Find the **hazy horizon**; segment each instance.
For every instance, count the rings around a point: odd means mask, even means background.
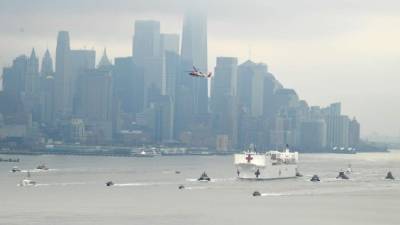
[[[131,50],[134,20],[139,19],[160,20],[162,32],[181,34],[182,16],[185,9],[206,6],[208,14],[209,71],[214,69],[216,56],[236,56],[241,63],[249,58],[249,48],[252,61],[268,63],[270,72],[287,87],[295,89],[301,99],[305,99],[311,105],[326,105],[338,101],[342,102],[343,113],[358,119],[362,125],[362,136],[375,132],[385,135],[399,136],[400,132],[400,121],[397,116],[400,112],[400,105],[397,100],[400,96],[397,86],[400,80],[397,76],[400,72],[398,61],[400,57],[400,31],[394,29],[400,22],[400,2],[389,0],[377,2],[372,0],[362,1],[357,0],[328,2],[320,2],[308,0],[293,1],[268,1],[251,0],[246,2],[225,0],[213,1],[207,0],[192,5],[193,1],[175,0],[171,1],[151,0],[145,2],[136,0],[102,1],[87,0],[77,1],[38,0],[29,2],[18,0],[0,0],[0,67],[9,66],[14,58],[21,54],[29,54],[33,46],[41,59],[47,46],[54,60],[57,31],[67,29],[70,33],[72,49],[95,47],[98,61],[105,46],[110,58],[127,56],[131,54]]]

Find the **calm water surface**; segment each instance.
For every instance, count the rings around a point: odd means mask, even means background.
[[[388,225],[400,225],[400,150],[389,153],[370,153],[351,155],[325,154],[304,154],[300,156],[300,170],[304,177],[294,179],[254,182],[236,180],[232,156],[193,156],[142,158],[66,156],[18,156],[0,155],[0,157],[20,157],[21,163],[0,163],[0,225],[81,225],[85,224],[108,225],[112,224],[175,225],[292,224],[367,225],[371,224]],[[26,173],[11,173],[10,169],[15,165],[24,170],[31,170],[31,178],[39,183],[34,187],[20,187],[16,185],[25,177]],[[350,180],[335,180],[336,175],[341,168],[345,169],[350,162],[353,169]],[[195,181],[204,170],[213,180],[207,184]],[[52,169],[44,172],[33,170],[42,162]],[[388,181],[383,179],[389,169],[398,180]],[[319,174],[321,183],[313,183],[308,180],[314,174]],[[262,197],[252,197],[251,193],[256,190],[262,193]],[[107,188],[104,183],[111,180],[117,185]],[[185,186],[185,190],[177,190],[180,184]]]

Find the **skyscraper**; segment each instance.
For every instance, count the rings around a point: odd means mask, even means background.
[[[54,119],[54,114],[55,98],[54,94],[55,92],[54,77],[50,75],[43,77],[41,83],[40,104],[40,121],[48,125],[53,125]]]
[[[180,56],[175,52],[170,51],[166,51],[164,55],[165,66],[166,76],[166,95],[170,96],[173,101],[175,100],[177,84],[177,79],[181,72],[180,60]]]
[[[107,70],[111,70],[112,64],[107,55],[106,49],[104,49],[103,54],[101,58],[97,67],[98,69]]]
[[[132,57],[120,57],[115,59],[115,65],[112,72],[113,76],[113,90],[115,95],[120,102],[122,111],[129,114],[133,117],[137,114],[136,113],[142,112],[144,103],[144,82],[143,69],[139,68],[133,61]]]
[[[169,67],[173,71],[174,64],[177,66],[176,71],[177,71],[176,76],[171,80],[169,78],[173,78],[168,75],[167,80],[171,81],[172,85],[175,85],[175,87],[168,86],[167,90],[172,91],[175,89],[175,97],[173,98],[175,106],[174,107],[174,138],[179,139],[181,134],[185,132],[190,131],[190,127],[193,120],[194,110],[193,78],[188,75],[185,71],[191,68],[192,65],[186,61],[182,60],[176,55],[174,60],[174,54],[173,53],[169,54],[166,54],[167,58],[167,70],[169,73]]]
[[[85,73],[81,74],[78,79],[77,95],[76,114],[79,117],[89,121],[111,121],[112,93],[112,78],[110,73],[105,71],[95,70],[86,70]]]
[[[135,23],[135,28],[133,40],[132,56],[133,56],[135,60],[149,58],[158,57],[160,54],[160,22],[151,20],[136,20]]]
[[[249,60],[239,66],[238,71],[238,81],[237,83],[238,99],[240,106],[250,113],[254,117],[258,117],[263,115],[264,105],[264,81],[269,73],[268,72],[266,64],[259,63],[255,63]]]
[[[22,92],[25,92],[25,85],[26,75],[28,64],[28,59],[25,55],[21,55],[14,59],[11,67],[5,68],[3,70],[3,91],[8,94],[16,96],[17,96],[19,99]]]
[[[215,69],[215,75],[213,79],[212,85],[211,100],[211,108],[214,115],[215,130],[218,135],[226,135],[228,139],[229,146],[236,146],[237,136],[237,108],[236,93],[237,71],[237,58],[229,57],[217,57],[217,63]]]
[[[58,34],[56,52],[55,80],[55,112],[63,116],[66,112],[69,94],[69,90],[68,86],[70,82],[69,80],[70,72],[70,62],[69,58],[70,52],[70,46],[69,33],[66,31],[60,31]]]
[[[162,33],[160,37],[160,47],[161,55],[165,54],[166,51],[173,52],[177,54],[179,54],[179,35],[177,34],[170,34]]]
[[[54,121],[55,99],[55,83],[53,65],[53,61],[50,54],[49,50],[47,49],[42,60],[41,70],[40,75],[41,73],[40,90],[40,121],[48,125],[52,125]]]
[[[25,92],[29,95],[31,96],[36,95],[39,89],[39,60],[37,56],[36,55],[35,49],[32,49],[31,55],[30,56],[28,60],[27,71],[26,75],[25,88]]]
[[[72,113],[74,103],[77,93],[77,83],[78,77],[86,72],[86,70],[92,70],[95,68],[95,64],[96,52],[93,50],[88,50],[82,49],[84,50],[71,50],[69,56],[69,63],[70,61],[69,67],[70,75],[68,78],[67,86],[68,88],[68,95],[67,99],[66,108],[68,113]]]
[[[40,100],[39,96],[40,86],[39,64],[39,60],[36,54],[35,49],[32,49],[31,55],[28,59],[27,69],[26,73],[25,82],[25,93],[23,96],[23,101],[27,111],[32,113],[32,117],[34,121],[35,121],[39,120],[40,116],[40,105],[39,107]]]
[[[165,81],[163,57],[162,57],[160,49],[160,24],[158,21],[144,20],[135,21],[135,32],[133,40],[133,51],[132,53],[134,61],[143,68],[144,73],[145,101],[145,107],[148,107],[151,99],[155,97],[165,93]]]
[[[325,120],[321,119],[317,120],[309,120],[301,122],[300,127],[300,139],[299,144],[301,149],[305,151],[320,151],[325,149],[326,145],[326,125]]]
[[[356,118],[352,118],[354,119],[350,121],[349,126],[349,146],[354,148],[359,146],[360,140],[360,125]]]
[[[212,80],[212,88],[211,90],[212,100],[217,102],[214,106],[216,108],[219,101],[218,98],[229,95],[230,96],[236,96],[237,82],[237,65],[238,61],[237,58],[231,57],[217,57],[217,63],[215,69],[215,75]]]
[[[181,53],[182,59],[187,61],[197,68],[202,71],[207,72],[208,68],[207,63],[208,52],[207,39],[207,20],[206,15],[200,12],[187,12],[184,17],[183,25],[182,38],[182,42]],[[207,79],[193,79],[194,103],[194,109],[196,114],[203,114],[208,113],[208,83]]]
[[[343,148],[341,147],[347,148],[349,145],[349,125],[350,121],[349,117],[341,114],[341,103],[333,103],[328,107],[324,109],[325,116],[325,120],[327,125],[327,146],[331,148],[337,147],[338,148]]]
[[[113,126],[112,115],[113,111],[112,104],[113,97],[112,84],[112,77],[110,72],[106,71],[91,69],[93,70],[87,70],[79,76],[77,84],[77,89],[76,102],[74,111],[76,117],[83,119],[88,128],[88,132],[92,135],[88,137],[90,142],[99,143],[111,141],[112,137]]]
[[[50,54],[49,50],[47,49],[42,60],[41,68],[41,72],[40,72],[42,77],[45,78],[48,76],[52,76],[54,72],[53,69],[53,61]]]

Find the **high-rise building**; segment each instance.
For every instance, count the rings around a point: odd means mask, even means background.
[[[53,125],[54,124],[55,114],[55,81],[53,76],[49,75],[45,76],[47,77],[42,78],[41,84],[40,101],[40,121],[45,124],[49,125]]]
[[[75,119],[71,119],[71,120],[68,127],[69,129],[69,141],[76,143],[76,142],[81,143],[79,142],[85,141],[85,125],[83,120],[74,118]]]
[[[136,20],[135,23],[135,28],[133,40],[133,44],[132,55],[135,60],[141,60],[147,58],[151,58],[160,56],[160,21],[144,20]]]
[[[50,54],[49,50],[47,49],[42,60],[41,68],[41,72],[40,73],[42,77],[42,78],[46,78],[48,76],[53,76],[54,74],[53,65],[53,61]]]
[[[283,88],[278,90],[275,93],[274,99],[274,103],[273,107],[278,111],[283,110],[281,109],[293,108],[297,107],[299,104],[299,98],[296,92],[292,89]]]
[[[339,102],[335,103],[330,104],[330,106],[324,109],[324,113],[331,116],[340,116],[341,114],[341,103]]]
[[[30,102],[26,101],[28,100],[26,93],[26,79],[27,75],[29,58],[24,55],[22,55],[13,60],[12,66],[3,69],[3,91],[0,92],[0,113],[3,120],[3,125],[0,129],[0,135],[4,138],[10,137],[15,138],[23,138],[29,135],[32,124],[32,110]]]
[[[31,54],[28,60],[25,83],[25,93],[23,96],[24,105],[25,105],[27,111],[32,112],[32,118],[35,122],[36,121],[40,120],[40,83],[39,64],[39,60],[37,56],[36,55],[35,49],[32,49],[32,50]]]
[[[65,115],[68,107],[68,101],[70,94],[70,89],[69,87],[71,82],[70,79],[71,75],[70,68],[71,70],[70,57],[70,46],[69,33],[66,31],[59,31],[57,39],[56,55],[55,76],[55,110],[58,115],[61,116]]]
[[[354,119],[350,121],[349,126],[349,147],[355,148],[359,146],[360,140],[360,125],[356,118],[352,118]]]
[[[112,64],[107,55],[106,49],[104,49],[103,54],[101,58],[97,67],[98,69],[107,70],[111,71],[112,67]]]
[[[214,117],[215,130],[218,135],[227,135],[229,142],[229,146],[236,146],[237,140],[237,104],[236,100],[237,66],[237,59],[232,57],[217,57],[217,63],[215,69],[215,75],[212,81],[211,104],[211,108],[215,118]]]
[[[158,21],[144,20],[135,21],[135,32],[133,40],[133,51],[132,53],[134,61],[143,68],[144,76],[145,98],[145,107],[148,107],[151,100],[154,97],[165,93],[165,70],[163,58],[161,54],[160,45],[160,24]]]
[[[185,60],[179,59],[179,63],[177,61],[177,55],[175,55],[175,59],[171,59],[172,63],[169,62],[169,58],[167,58],[167,68],[170,68],[170,65],[177,63],[179,64],[177,69],[176,77],[173,78],[175,87],[175,97],[173,98],[175,106],[174,115],[174,137],[177,141],[184,132],[191,132],[191,124],[193,123],[195,115],[195,97],[193,85],[194,84],[193,77],[189,76],[186,71],[190,70],[192,68],[192,64]],[[168,90],[172,91],[174,89],[170,88]]]
[[[173,102],[174,101],[175,101],[176,92],[178,77],[182,72],[181,71],[181,64],[180,57],[177,53],[170,51],[166,51],[164,57],[165,62],[166,82],[166,95],[170,96]]]
[[[167,52],[172,52],[178,54],[179,54],[179,35],[177,34],[170,34],[162,33],[160,37],[160,55],[166,54],[164,53]]]
[[[55,88],[56,103],[55,107],[57,115],[60,117],[71,116],[73,108],[74,100],[76,93],[77,85],[76,87],[77,78],[82,72],[88,69],[95,69],[95,50],[70,50],[70,44],[69,33],[66,31],[59,31],[57,42],[56,57]]]
[[[251,116],[256,117],[261,117],[264,113],[264,82],[266,78],[269,74],[267,69],[267,65],[260,63],[255,63],[249,60],[241,64],[238,68],[238,83],[237,81],[238,102],[240,106],[250,113]]]
[[[40,121],[45,124],[49,125],[53,125],[54,121],[55,111],[55,83],[53,65],[53,61],[50,54],[49,50],[47,49],[42,59],[41,69],[40,90],[39,96],[40,106]]]
[[[32,49],[31,55],[28,59],[27,71],[26,75],[25,86],[25,93],[30,96],[32,97],[38,93],[39,89],[39,83],[40,79],[39,70],[39,60],[37,56],[36,55],[35,49]]]
[[[330,148],[345,148],[349,147],[349,125],[350,121],[349,117],[341,114],[341,103],[333,103],[328,107],[322,110],[325,115],[325,119],[327,126],[327,146]]]
[[[273,148],[277,149],[281,149],[285,147],[287,145],[293,146],[295,142],[295,134],[293,124],[293,119],[291,118],[286,114],[281,114],[274,117],[274,118],[271,125],[270,136],[270,141],[269,145]]]
[[[97,70],[87,70],[79,76],[78,80],[76,110],[75,109],[76,114],[75,115],[86,120],[93,121],[111,121],[112,95],[112,78],[110,73],[108,72]]]
[[[113,90],[117,98],[120,102],[122,111],[129,114],[133,116],[142,111],[143,111],[144,101],[144,78],[143,69],[137,66],[132,57],[122,57],[115,59],[115,65],[112,72],[113,76]]]
[[[320,119],[319,120],[315,120],[305,121],[301,122],[300,127],[300,148],[304,151],[321,151],[325,149],[326,147],[326,124],[324,120]]]
[[[14,59],[11,67],[5,68],[3,68],[3,90],[5,93],[17,96],[20,98],[21,93],[25,92],[26,75],[28,68],[28,59],[25,55],[21,55]]]
[[[283,88],[283,87],[275,78],[272,74],[268,72],[265,77],[264,80],[264,86],[263,91],[264,89],[263,96],[263,117],[268,120],[269,120],[275,116],[277,111],[276,110],[274,106],[275,101],[276,97],[275,93],[279,90]]]
[[[75,109],[74,108],[75,117],[83,119],[88,128],[88,141],[91,143],[102,143],[111,141],[113,128],[113,119],[112,112],[113,114],[112,103],[113,98],[112,83],[112,77],[109,71],[96,70],[92,69],[93,70],[87,70],[79,76],[77,84],[77,91]]]
[[[173,112],[173,102],[172,102],[170,97],[165,95],[164,96],[160,96],[160,98],[154,103],[156,119],[155,135],[155,139],[158,143],[172,140],[173,136],[173,132],[174,128],[173,127],[174,123],[173,118],[174,113]]]
[[[74,106],[75,102],[74,102],[77,94],[77,90],[78,86],[77,85],[78,79],[81,75],[86,73],[87,70],[91,70],[95,69],[96,52],[93,50],[71,50],[69,55],[70,67],[70,75],[68,81],[68,95],[66,107],[68,114],[72,113],[72,110]]]
[[[137,114],[137,124],[143,127],[145,131],[149,133],[153,142],[158,143],[166,142],[172,140],[173,126],[173,105],[171,100],[169,96],[164,95],[159,97],[158,99],[154,99],[152,103],[142,112]]]
[[[220,102],[218,98],[228,95],[232,96],[236,96],[237,82],[237,70],[238,64],[237,58],[231,57],[218,57],[217,60],[214,76],[212,80],[212,87],[211,91],[212,101],[217,101],[217,104],[211,107],[217,107],[218,102]]]
[[[186,12],[183,23],[182,39],[181,56],[183,60],[187,61],[197,68],[202,71],[207,72],[208,68],[207,63],[208,52],[207,39],[207,19],[205,14],[200,12]],[[203,114],[208,113],[208,83],[207,79],[193,79],[194,101],[194,112],[197,114]]]

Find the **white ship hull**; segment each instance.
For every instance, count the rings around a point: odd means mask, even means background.
[[[238,178],[243,179],[266,179],[275,179],[296,178],[298,170],[297,171],[298,152],[290,153],[287,149],[286,152],[271,151],[264,154],[257,153],[253,152],[246,152],[242,154],[235,154],[234,157],[235,165]]]
[[[240,164],[235,166],[238,172],[238,178],[243,179],[266,179],[264,180],[272,179],[296,178],[297,169],[297,165],[281,165],[266,167],[260,167],[253,164]],[[257,175],[257,171],[259,171],[259,174],[257,178]]]

